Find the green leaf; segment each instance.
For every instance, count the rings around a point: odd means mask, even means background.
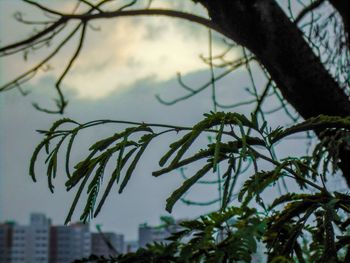
[[[234,164],[234,160],[232,161],[231,161],[227,169],[227,170],[223,176],[223,178],[227,178],[226,179],[224,183],[223,195],[222,202],[222,208],[226,208],[226,207],[230,200],[229,191],[232,174],[232,172]]]
[[[113,143],[122,138],[126,138],[132,134],[138,132],[149,132],[153,133],[153,130],[147,126],[141,125],[141,126],[129,128],[126,128],[123,132],[119,133],[117,133],[107,138],[101,140],[95,143],[91,146],[89,150],[96,150],[103,151]]]
[[[148,145],[155,136],[156,135],[150,134],[145,137],[144,136],[145,141],[141,146],[135,157],[129,167],[126,173],[119,189],[119,193],[123,193],[122,192],[130,179],[133,172],[138,162]]]
[[[222,122],[219,129],[217,134],[215,147],[213,163],[213,172],[216,172],[217,168],[218,161],[220,152],[220,149],[221,139],[224,127],[224,122]]]
[[[244,200],[243,205],[247,205],[251,200],[254,196],[259,196],[265,189],[267,187],[271,184],[275,182],[282,174],[275,171],[269,171],[267,172],[263,171],[255,174],[245,181],[238,195],[238,199],[240,202],[244,199],[243,198],[245,194],[246,196]]]
[[[211,169],[212,165],[213,164],[207,164],[201,169],[193,176],[184,182],[182,186],[173,192],[171,196],[167,199],[166,204],[166,209],[170,214],[174,205],[191,186],[192,186],[202,177]]]
[[[35,169],[35,164],[38,156],[41,151],[50,141],[51,140],[56,137],[61,136],[59,135],[54,135],[47,137],[42,140],[35,149],[33,153],[30,161],[29,174],[34,182],[36,182]]]
[[[278,133],[273,137],[272,138],[273,143],[285,137],[295,133],[316,130],[320,130],[330,128],[343,128],[350,129],[350,117],[331,116],[323,115],[318,115],[320,116],[310,118],[299,124],[293,126],[282,131]]]
[[[63,118],[61,119],[60,119],[54,122],[50,129],[47,133],[49,135],[50,135],[55,131],[56,131],[57,128],[63,124],[68,123],[73,123],[79,125],[79,123],[71,119],[67,118]]]
[[[66,154],[65,163],[65,168],[68,179],[69,178],[71,177],[70,168],[69,169],[70,158],[72,147],[75,139],[78,133],[78,129],[74,129],[71,134],[71,136],[68,142]]]
[[[213,152],[213,149],[209,149],[207,150],[201,150],[197,153],[192,156],[185,159],[184,159],[176,164],[171,166],[170,165],[167,167],[157,171],[155,171],[151,174],[156,177],[182,167],[207,157],[211,156]]]
[[[165,165],[165,164],[168,160],[181,146],[186,141],[190,138],[192,133],[191,132],[185,135],[179,140],[178,141],[171,144],[170,145],[170,150],[160,159],[159,164],[161,167]]]
[[[93,171],[95,167],[98,163],[100,157],[92,158],[95,155],[96,151],[94,151],[90,153],[90,154],[87,158],[79,163],[75,166],[75,170],[72,175],[66,182],[65,184],[67,188],[67,190],[69,190],[75,186],[80,180]]]
[[[138,148],[133,148],[128,152],[122,160],[119,160],[119,159],[121,155],[118,157],[117,166],[113,172],[107,186],[99,203],[95,211],[94,216],[95,217],[97,216],[101,209],[106,199],[109,194],[112,187],[115,181],[117,181],[118,182],[122,168],[123,168],[129,159],[132,155],[137,149]]]
[[[71,220],[74,211],[76,207],[77,203],[86,184],[89,177],[90,176],[86,175],[79,188],[76,194],[69,211],[65,220],[65,225],[72,221]]]
[[[269,208],[270,210],[283,203],[293,201],[300,199],[302,199],[311,195],[305,194],[288,193],[286,194],[281,196],[275,199],[272,204],[271,204]]]

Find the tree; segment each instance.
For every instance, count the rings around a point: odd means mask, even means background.
[[[48,155],[47,161],[49,186],[53,190],[52,179],[56,176],[58,154],[64,142],[68,141],[66,152],[67,189],[71,189],[80,184],[77,194],[67,218],[69,222],[79,198],[89,180],[87,201],[81,219],[85,221],[98,214],[112,187],[120,181],[119,192],[122,192],[146,148],[159,136],[173,132],[186,132],[184,136],[172,143],[159,163],[162,168],[152,174],[158,176],[201,160],[206,160],[197,173],[187,179],[167,200],[166,208],[170,213],[175,203],[197,182],[212,170],[216,172],[219,166],[227,171],[222,175],[223,193],[220,211],[183,224],[184,230],[174,235],[170,245],[157,244],[135,254],[110,260],[120,262],[133,262],[134,258],[157,262],[200,262],[204,260],[211,262],[231,262],[239,260],[250,261],[250,256],[256,249],[256,240],[265,240],[269,262],[289,262],[294,258],[301,262],[348,262],[350,257],[348,229],[350,208],[348,195],[333,191],[327,187],[325,182],[331,173],[340,172],[350,186],[350,164],[349,131],[350,125],[349,78],[350,74],[349,55],[350,48],[349,35],[349,0],[334,0],[297,1],[302,8],[295,17],[293,7],[295,1],[286,1],[284,9],[282,1],[271,0],[235,1],[222,0],[218,1],[200,0],[194,1],[207,9],[208,18],[176,10],[152,9],[152,2],[131,1],[114,9],[107,9],[109,1],[94,2],[82,0],[78,1],[87,10],[79,13],[63,13],[29,0],[24,2],[47,13],[50,20],[41,22],[27,21],[18,13],[17,20],[29,24],[41,24],[43,28],[29,37],[0,49],[2,56],[22,52],[26,55],[31,50],[52,44],[71,21],[78,21],[78,25],[36,66],[1,87],[2,91],[20,86],[48,62],[75,34],[80,34],[78,43],[72,56],[55,85],[58,95],[57,110],[50,110],[34,105],[39,110],[51,113],[63,113],[67,103],[61,89],[61,83],[80,54],[88,27],[95,19],[143,15],[161,15],[185,19],[205,26],[220,33],[229,40],[243,47],[243,56],[236,61],[226,61],[225,53],[203,59],[212,72],[212,79],[199,90],[194,90],[179,79],[180,83],[189,93],[189,97],[210,86],[215,90],[215,81],[243,65],[251,73],[251,63],[257,62],[266,75],[267,85],[259,95],[255,87],[252,92],[256,106],[250,117],[233,112],[214,112],[205,115],[204,119],[192,127],[156,124],[126,122],[131,127],[93,144],[87,157],[75,166],[75,170],[71,174],[69,159],[74,140],[82,129],[107,123],[122,123],[110,120],[93,121],[84,124],[65,118],[54,123],[50,130],[42,131],[44,139],[35,150],[31,161],[30,174],[35,182],[35,164],[38,154],[45,149]],[[262,106],[272,91],[281,101],[283,110],[289,111],[280,95],[306,120],[287,128],[269,129]],[[292,134],[313,131],[319,139],[311,155],[279,159],[273,147]],[[268,187],[288,178],[300,187],[301,193],[284,193],[269,204],[260,196]],[[245,179],[238,196],[240,207],[232,207],[233,190],[239,176],[245,176],[243,163],[251,164],[252,176]],[[105,167],[115,153],[118,164],[110,175],[107,187],[97,202]],[[192,155],[193,143],[206,133],[214,134],[214,142]],[[221,75],[215,76],[214,67],[227,68]],[[195,233],[187,244],[181,243],[182,237]],[[267,172],[260,168],[265,161],[273,167]],[[217,241],[214,236],[218,233],[223,237]],[[213,98],[214,106],[222,106]],[[234,45],[229,41],[228,50]],[[55,145],[51,150],[50,143]]]

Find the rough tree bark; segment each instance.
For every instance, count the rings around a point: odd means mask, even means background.
[[[204,0],[199,0],[207,9],[212,21],[220,27],[226,36],[249,49],[258,59],[266,69],[281,91],[286,100],[296,109],[303,118],[308,118],[323,114],[327,115],[350,116],[350,104],[349,99],[312,50],[303,37],[302,33],[298,28],[286,15],[279,5],[273,0],[255,0],[251,1],[243,0],[222,0],[218,1]],[[348,184],[350,186],[350,148],[345,144],[341,152],[339,165]],[[346,17],[341,12],[344,22]],[[350,1],[346,0],[344,4],[349,4]],[[339,9],[348,12],[349,9]]]

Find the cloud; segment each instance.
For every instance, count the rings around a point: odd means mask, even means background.
[[[186,33],[183,25],[178,25],[179,22],[172,19],[156,17],[158,18],[125,18],[116,20],[114,23],[103,24],[102,32],[92,33],[90,39],[91,43],[84,50],[76,66],[65,82],[68,88],[77,89],[79,97],[88,98],[98,98],[106,96],[113,90],[121,90],[126,88],[141,79],[152,76],[155,81],[161,81],[169,79],[174,76],[176,72],[189,73],[208,67],[199,59],[199,54],[207,54],[207,30],[198,27],[192,36]]]
[[[126,17],[122,18],[94,21],[92,26],[102,28],[98,32],[88,29],[87,36],[81,54],[62,84],[64,89],[73,90],[80,98],[89,99],[99,99],[107,96],[113,91],[123,91],[138,81],[145,78],[152,78],[156,83],[173,78],[178,71],[185,75],[208,67],[200,60],[199,55],[208,53],[208,30],[202,26],[178,19],[166,17]],[[30,55],[30,61],[24,62],[21,55],[13,57],[8,60],[3,60],[5,81],[15,76],[34,65],[42,58],[48,54],[47,50]],[[78,40],[77,36],[64,48],[50,64],[54,70],[49,72],[39,72],[32,83],[38,84],[42,78],[48,75],[59,77],[73,53]],[[154,8],[174,8],[203,15],[205,10],[198,5],[176,1],[176,5],[173,1],[154,1]],[[6,39],[11,30],[18,38],[22,38],[26,35],[24,29],[17,31],[16,23],[10,25],[9,29],[5,28],[2,34],[2,39]],[[32,17],[33,10],[16,5],[9,5],[11,12],[22,8],[28,17]],[[67,2],[62,8],[67,9],[73,9]],[[219,41],[215,47],[220,48]],[[57,45],[56,41],[53,46]]]

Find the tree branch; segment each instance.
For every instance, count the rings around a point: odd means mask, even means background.
[[[314,2],[307,6],[299,13],[294,22],[297,24],[298,23],[309,13],[321,6],[325,1],[326,0],[318,0]]]
[[[12,49],[20,47],[20,46],[27,45],[53,31],[59,26],[64,23],[66,23],[70,20],[80,20],[83,22],[87,22],[91,20],[113,18],[131,16],[165,16],[184,19],[204,26],[212,29],[220,33],[223,33],[219,26],[215,24],[210,20],[205,18],[188,13],[179,11],[163,9],[143,9],[139,10],[125,10],[121,11],[119,10],[111,12],[106,12],[94,14],[87,13],[81,14],[60,14],[61,17],[55,22],[51,25],[38,33],[24,40],[0,48],[0,53],[8,51]]]

